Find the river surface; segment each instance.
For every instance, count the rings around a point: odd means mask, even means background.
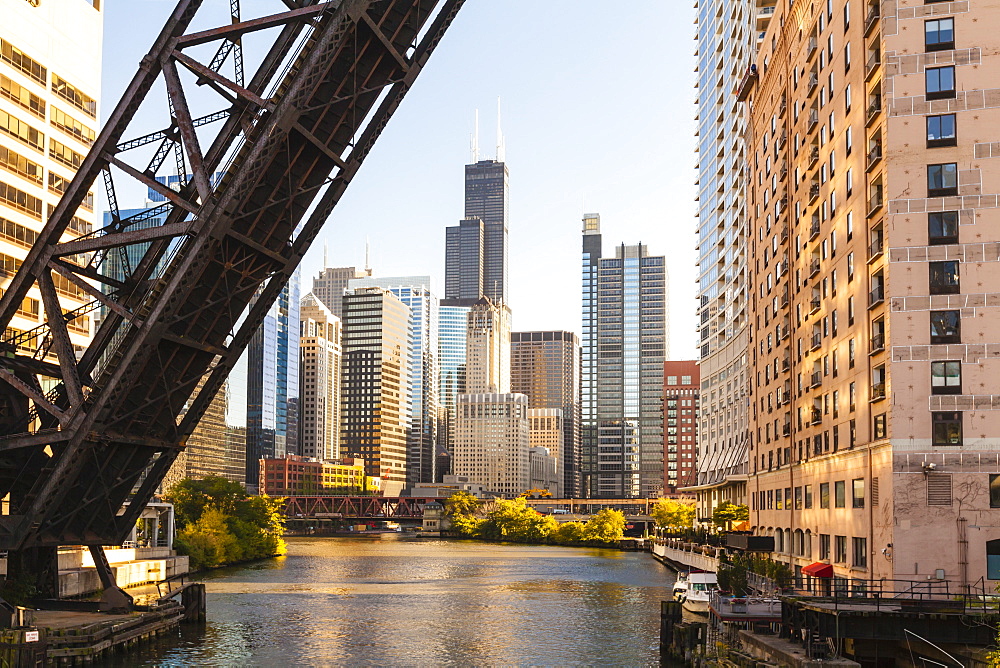
[[[635,666],[658,665],[659,602],[670,597],[674,573],[645,553],[547,546],[498,545],[384,534],[370,537],[289,538],[287,556],[206,575],[208,620],[204,626],[185,625],[177,632],[117,659],[116,666],[297,666],[301,665],[460,666],[594,665]]]

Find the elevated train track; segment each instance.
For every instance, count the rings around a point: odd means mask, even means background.
[[[14,551],[13,569],[47,559],[60,544],[104,545],[121,543],[258,327],[465,0],[274,0],[272,15],[242,18],[238,0],[180,0],[115,110],[0,301],[5,332],[0,355],[0,497],[9,494],[9,513],[0,517],[0,550]],[[111,224],[86,236],[63,241],[77,207],[100,178],[111,207]],[[122,217],[117,208],[116,181],[132,180],[165,196],[158,216]],[[165,113],[165,130],[123,141],[139,107],[148,99]],[[46,324],[28,332],[11,331],[10,322],[28,293],[41,295]],[[79,314],[99,312],[104,316],[90,346],[75,351],[68,326]],[[245,81],[243,45],[250,37],[269,44],[253,74]],[[145,247],[140,262],[125,262],[125,275],[108,275],[105,260]],[[172,155],[176,173],[191,175],[175,190],[155,179]],[[91,300],[89,305],[64,315],[58,294],[68,291]],[[213,27],[203,28],[202,4],[226,10]],[[197,115],[193,112],[208,90],[219,107]],[[154,101],[166,89],[166,105]]]

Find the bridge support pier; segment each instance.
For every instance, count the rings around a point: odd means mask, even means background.
[[[89,548],[103,588],[103,593],[99,605],[100,612],[117,613],[130,612],[133,608],[133,598],[119,587],[102,546],[92,544]]]

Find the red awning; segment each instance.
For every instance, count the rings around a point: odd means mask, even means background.
[[[832,578],[834,574],[833,567],[832,565],[820,562],[816,562],[802,568],[802,573],[819,578]]]

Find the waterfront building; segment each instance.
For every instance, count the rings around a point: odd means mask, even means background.
[[[410,423],[409,387],[410,309],[389,290],[376,287],[356,288],[343,298],[343,338],[341,400],[341,455],[364,459],[368,476],[382,479],[382,490],[389,496],[399,495],[407,481],[407,439]]]
[[[664,454],[664,489],[672,494],[680,488],[695,485],[697,478],[697,443],[700,387],[698,361],[665,361],[664,366],[663,400],[665,449]]]
[[[342,340],[342,322],[311,292],[303,298],[300,304],[300,423],[299,452],[302,456],[327,460],[339,458],[340,420],[340,400]]]
[[[0,191],[0,254],[6,279],[14,276],[94,141],[98,130],[98,98],[100,93],[103,14],[99,5],[85,0],[53,0],[41,4],[15,0],[1,0],[0,5]],[[5,338],[38,328],[51,315],[45,313],[39,291],[33,287],[12,320]],[[94,194],[87,194],[65,232],[64,241],[90,234],[95,227]],[[62,310],[73,311],[90,302],[91,298],[81,289],[57,273],[52,275]],[[78,350],[89,344],[93,331],[92,315],[84,313],[66,323],[70,339]]]
[[[326,460],[300,456],[290,455],[284,458],[267,458],[259,460],[260,474],[260,492],[272,496],[313,496],[336,495],[351,496],[376,494],[380,491],[379,480],[367,475],[364,460],[348,457],[341,459]]]
[[[438,334],[439,304],[430,275],[398,277],[356,279],[349,282],[349,289],[360,287],[381,287],[389,290],[411,309],[411,332],[409,380],[409,389],[411,421],[407,441],[407,468],[408,482],[411,486],[420,483],[432,483],[436,481],[436,469],[439,409],[438,402]]]
[[[996,385],[1000,361],[988,351],[1000,348],[1000,272],[996,271],[1000,218],[993,193],[1000,190],[1000,170],[992,161],[1000,110],[982,102],[997,85],[1000,8],[987,3],[873,3],[835,0],[825,3],[779,3],[756,60],[738,91],[749,112],[750,296],[752,449],[749,489],[750,522],[755,532],[775,536],[777,557],[798,569],[819,560],[832,565],[835,580],[947,580],[961,587],[982,581],[989,592],[1000,579],[1000,531],[995,520],[1000,504],[1000,417]]]
[[[537,331],[533,332],[514,332],[511,336],[511,392],[528,395],[530,409],[554,409],[561,412],[562,432],[561,446],[552,452],[557,456],[564,477],[561,486],[563,496],[573,498],[580,496],[580,344],[576,333],[562,331]]]
[[[563,455],[566,451],[564,446],[565,430],[563,410],[556,408],[530,408],[532,401],[529,395],[529,444],[531,452],[532,489],[548,489],[555,498],[571,498],[571,494],[566,493],[564,488],[565,466]],[[550,474],[555,476],[556,480],[548,480]],[[540,479],[543,484],[536,484]],[[544,451],[544,461],[542,455]]]
[[[263,458],[279,458],[298,453],[300,330],[299,307],[299,270],[296,270],[269,310],[252,338],[246,351],[247,371],[246,396],[247,400],[246,483],[250,489],[256,488],[259,472],[258,461]]]
[[[511,342],[511,311],[505,304],[492,302],[489,298],[484,297],[472,305],[468,313],[466,337],[466,393],[475,394],[486,393],[501,394],[510,392],[511,364],[510,358]]]
[[[466,361],[468,317],[472,307],[459,300],[441,300],[439,312],[438,345],[439,385],[438,441],[435,482],[441,482],[444,475],[450,474],[450,454],[452,450],[457,401],[457,396],[466,392]]]
[[[600,219],[597,214],[584,215],[583,236],[583,470],[587,495],[596,498],[649,498],[663,494],[663,426],[662,403],[663,363],[667,354],[666,272],[664,256],[650,256],[645,245],[617,245],[614,257],[602,257]]]
[[[700,0],[696,1],[698,208],[698,328],[703,407],[699,428],[698,483],[685,491],[697,492],[700,506],[708,509],[708,518],[715,506],[722,502],[745,503],[748,467],[748,305],[747,248],[749,241],[746,196],[746,115],[733,94],[747,65],[751,63],[776,6],[776,0]]]
[[[324,267],[313,280],[312,292],[335,316],[343,318],[342,305],[343,295],[348,291],[349,281],[373,276],[373,270],[368,267],[361,269],[353,267]]]
[[[502,156],[502,149],[498,148],[498,160],[479,160],[465,166],[465,214],[459,226],[446,228],[446,274],[445,297],[449,299],[474,300],[485,296],[495,303],[506,302],[508,298],[508,245],[509,173]]]
[[[531,488],[529,449],[530,445],[528,410],[528,398],[521,394],[499,393],[460,394],[457,398],[457,415],[453,450],[451,454],[453,475],[461,477],[466,483],[482,485],[486,492],[513,498]]]

